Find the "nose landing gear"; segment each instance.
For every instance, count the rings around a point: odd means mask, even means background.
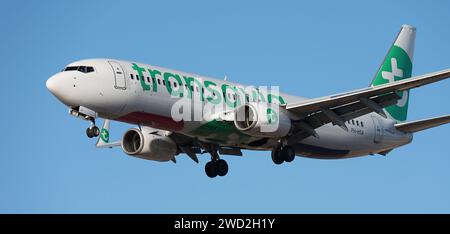
[[[94,125],[95,126],[92,126],[86,129],[86,135],[90,138],[91,138],[99,136],[100,132],[99,128],[98,127]]]
[[[71,107],[69,110],[69,114],[82,119],[87,120],[91,122],[91,126],[90,127],[86,129],[86,135],[90,138],[91,138],[99,136],[100,132],[99,128],[96,126],[95,121],[98,115],[97,112],[82,106],[78,106],[76,107]]]
[[[91,119],[91,124],[92,122],[91,126],[86,129],[86,135],[90,138],[91,138],[99,136],[100,132],[99,128],[95,125],[95,119]]]

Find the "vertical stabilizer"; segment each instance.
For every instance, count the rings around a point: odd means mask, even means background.
[[[414,52],[416,32],[416,28],[409,25],[403,25],[395,41],[389,50],[375,77],[370,86],[375,86],[400,80],[410,78],[412,74],[412,64]],[[409,91],[397,92],[401,97],[396,104],[385,108],[384,110],[388,117],[400,122],[407,120],[407,115],[409,100]]]

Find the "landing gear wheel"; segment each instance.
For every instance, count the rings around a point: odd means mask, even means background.
[[[272,152],[271,157],[272,155],[272,161],[277,165],[279,165],[283,163],[284,162],[284,158],[283,158],[280,150],[278,149],[274,149]]]
[[[205,171],[208,177],[213,178],[217,176],[218,174],[217,165],[213,162],[212,161],[208,162],[205,166]]]
[[[100,132],[99,128],[96,126],[92,126],[86,129],[86,135],[90,138],[96,137],[99,136]]]
[[[295,150],[290,146],[286,146],[286,148],[285,146],[281,152],[282,156],[283,154],[284,161],[290,163],[288,162],[292,162],[295,158]]]
[[[89,138],[93,138],[93,136],[91,128],[87,128],[86,130],[86,134]]]
[[[228,165],[226,161],[222,159],[219,160],[215,162],[216,165],[217,175],[221,176],[225,176],[228,172]]]
[[[92,129],[92,130],[94,137],[95,137],[99,136],[100,132],[99,128],[97,126],[93,126]]]

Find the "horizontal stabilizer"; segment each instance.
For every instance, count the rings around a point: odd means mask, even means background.
[[[446,116],[437,117],[428,119],[409,122],[401,123],[395,125],[396,129],[400,130],[400,131],[413,133],[427,129],[445,124],[450,123],[450,115],[446,115]]]

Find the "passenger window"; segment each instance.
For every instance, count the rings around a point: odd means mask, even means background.
[[[139,80],[139,75],[136,75],[136,79]]]
[[[162,81],[164,86],[166,85],[165,80]]]
[[[147,82],[150,83],[150,79],[151,78],[147,77]]]
[[[158,79],[158,84],[161,85],[161,81],[162,80]]]
[[[358,119],[356,122],[357,127],[358,126],[360,126],[359,123]]]
[[[362,121],[361,122],[361,127],[364,127],[364,125]]]
[[[355,120],[352,120],[352,125],[355,125]]]
[[[175,87],[177,87],[177,82],[174,82],[173,85]]]
[[[133,78],[134,80],[134,78],[133,74],[130,74],[132,80]]]

